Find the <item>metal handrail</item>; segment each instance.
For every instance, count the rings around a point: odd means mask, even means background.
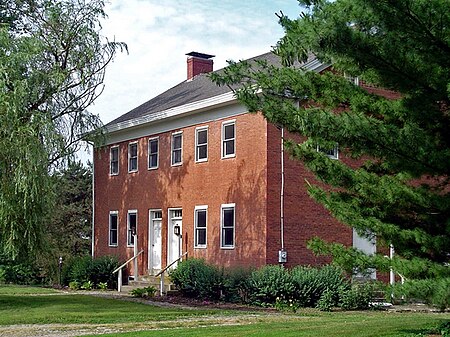
[[[161,276],[160,281],[160,294],[162,297],[164,290],[164,273],[172,266],[177,262],[181,260],[182,258],[188,254],[187,250],[185,253],[181,255],[175,260],[154,276],[156,277]]]
[[[118,283],[117,288],[118,286],[118,292],[121,292],[122,284],[122,270],[126,265],[132,261],[135,261],[139,256],[141,254],[145,251],[143,250],[142,250],[139,252],[113,271],[112,273],[114,274],[114,273],[118,272]],[[135,275],[137,275],[137,271],[135,270]],[[135,269],[136,269],[136,265],[135,264]]]

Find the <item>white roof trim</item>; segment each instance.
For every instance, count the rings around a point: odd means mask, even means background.
[[[190,103],[147,115],[142,116],[137,118],[118,123],[107,127],[107,132],[114,132],[156,121],[166,119],[188,113],[204,109],[209,108],[231,102],[236,101],[235,95],[232,91],[227,93],[223,94],[202,100]]]

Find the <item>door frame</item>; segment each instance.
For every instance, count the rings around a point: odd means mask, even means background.
[[[160,209],[149,209],[149,215],[148,234],[149,232],[148,239],[148,274],[151,275],[154,273],[153,264],[153,245],[152,247],[154,236],[153,238],[154,233],[153,228],[153,220],[157,219],[161,221],[161,245],[160,249],[161,249],[160,253],[161,261],[160,260],[161,266],[161,270],[162,268],[162,249],[163,251],[162,234],[163,225],[162,216],[162,210]],[[156,218],[151,216],[156,212],[161,212],[161,218]]]
[[[166,266],[167,266],[173,261],[170,261],[171,248],[171,239],[173,235],[174,235],[172,229],[171,231],[171,226],[172,220],[181,220],[179,243],[179,245],[180,257],[183,253],[182,236],[183,230],[182,232],[183,224],[183,215],[180,217],[175,217],[174,218],[173,213],[178,210],[183,210],[182,207],[175,207],[171,208],[168,208],[167,232],[167,251]],[[177,256],[175,259],[178,258]]]

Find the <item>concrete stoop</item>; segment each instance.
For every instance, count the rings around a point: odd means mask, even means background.
[[[129,280],[127,285],[122,285],[122,292],[128,293],[132,291],[133,289],[142,288],[153,286],[157,291],[155,295],[158,296],[160,295],[160,288],[161,276],[156,277],[151,275],[138,276],[138,280]],[[164,289],[163,291],[165,294],[175,290],[175,286],[171,282],[167,274],[164,278]]]

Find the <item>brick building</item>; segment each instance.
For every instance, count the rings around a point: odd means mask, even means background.
[[[269,123],[259,114],[251,114],[234,97],[230,89],[214,85],[205,73],[213,71],[213,56],[194,52],[188,55],[186,80],[106,125],[108,136],[106,144],[94,150],[94,232],[93,255],[99,256],[107,254],[118,255],[122,261],[132,257],[135,248],[145,251],[138,258],[138,275],[154,274],[187,251],[189,257],[205,258],[209,262],[225,266],[258,266],[278,263],[280,250],[287,252],[287,266],[324,264],[330,261],[324,257],[315,257],[306,247],[307,241],[316,235],[327,240],[365,248],[369,252],[376,248],[354,235],[351,229],[339,223],[320,205],[314,202],[307,194],[304,180],[314,181],[312,174],[299,162],[291,160],[282,150],[282,130]],[[312,71],[322,72],[329,67],[312,58],[302,66]],[[257,57],[275,65],[279,65],[279,59],[271,52]],[[343,160],[336,149],[328,154],[336,160]]]

